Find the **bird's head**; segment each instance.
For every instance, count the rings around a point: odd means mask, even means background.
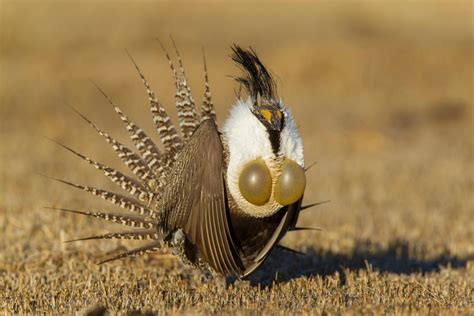
[[[306,182],[304,171],[303,146],[290,111],[284,106],[282,101],[277,97],[275,81],[252,49],[246,50],[234,45],[232,58],[244,72],[244,77],[235,78],[247,92],[248,98],[244,100],[240,98],[230,111],[229,117],[224,124],[223,133],[228,149],[227,185],[232,196],[242,211],[253,217],[266,217],[274,214],[283,207],[297,202],[303,195]]]

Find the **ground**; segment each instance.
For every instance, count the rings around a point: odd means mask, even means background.
[[[425,1],[415,2],[260,2],[133,2],[42,2],[0,1],[0,119],[0,309],[8,313],[45,312],[72,313],[77,311],[211,313],[352,313],[357,314],[474,313],[474,284],[473,35],[471,1]],[[42,136],[58,140],[102,162],[121,168],[112,150],[65,105],[73,105],[114,136],[127,143],[126,132],[108,104],[89,81],[97,82],[123,109],[150,134],[154,132],[144,90],[124,50],[132,53],[173,116],[173,83],[157,37],[170,49],[169,33],[174,37],[181,51],[195,98],[200,101],[203,90],[202,48],[205,48],[214,99],[221,125],[234,98],[235,83],[227,76],[239,73],[228,57],[231,43],[254,47],[278,79],[280,96],[292,110],[303,139],[306,164],[317,163],[309,172],[304,204],[327,200],[331,202],[303,211],[299,225],[320,228],[320,232],[290,232],[282,243],[306,253],[305,257],[277,249],[263,268],[248,280],[231,283],[225,288],[220,280],[189,269],[166,253],[96,265],[105,255],[133,247],[137,243],[113,241],[62,243],[69,239],[120,229],[101,221],[44,209],[44,205],[111,210],[109,205],[88,194],[60,185],[40,175],[47,175],[106,188],[114,188],[102,175]]]

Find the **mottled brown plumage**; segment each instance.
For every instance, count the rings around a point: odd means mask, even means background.
[[[100,170],[131,196],[57,179],[65,184],[90,193],[110,202],[133,214],[112,213],[93,211],[81,211],[62,208],[58,209],[118,223],[138,229],[81,238],[75,240],[108,239],[151,239],[152,243],[105,260],[104,262],[151,252],[168,247],[187,263],[225,275],[248,276],[261,265],[288,230],[294,229],[301,206],[301,197],[296,203],[282,207],[277,213],[264,217],[254,217],[245,212],[229,191],[226,172],[229,160],[228,142],[218,130],[208,80],[207,67],[205,63],[205,92],[201,110],[199,115],[186,80],[183,64],[176,49],[179,65],[178,73],[167,53],[176,86],[176,103],[181,132],[180,136],[135,61],[130,57],[147,91],[153,119],[164,149],[160,150],[151,137],[130,120],[123,112],[105,93],[101,91],[123,122],[138,152],[134,152],[103,131],[82,114],[78,112],[112,147],[137,178],[129,177],[109,167],[94,161],[64,145],[63,147]],[[249,76],[238,80],[247,87],[250,96],[272,98],[276,96],[275,85],[267,71],[253,51],[248,51],[235,46],[233,59],[249,72]],[[267,106],[280,106],[274,98],[266,102]],[[276,114],[278,109],[268,108]]]

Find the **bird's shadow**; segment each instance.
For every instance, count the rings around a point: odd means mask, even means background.
[[[352,251],[348,253],[338,253],[324,249],[310,248],[305,251],[305,255],[298,254],[282,249],[276,248],[261,268],[248,278],[251,285],[269,286],[274,283],[286,282],[292,279],[304,276],[323,276],[332,275],[338,272],[343,276],[345,270],[356,270],[369,268],[376,271],[400,274],[426,273],[439,271],[443,267],[449,266],[454,269],[465,268],[468,260],[474,260],[474,256],[463,257],[453,256],[447,250],[439,255],[428,259],[419,259],[423,251],[423,247],[417,247],[404,240],[396,240],[384,247],[369,240],[362,240],[357,242]],[[342,286],[345,280],[342,276],[341,280]]]

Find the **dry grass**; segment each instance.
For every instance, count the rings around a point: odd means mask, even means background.
[[[381,2],[261,3],[213,2],[202,6],[191,2],[81,3],[0,1],[1,40],[0,117],[0,309],[8,312],[75,312],[101,305],[113,311],[273,313],[443,313],[454,312],[473,313],[474,280],[473,59],[472,2]],[[42,210],[41,206],[110,207],[86,195],[39,177],[37,172],[108,188],[110,184],[97,172],[42,138],[43,134],[74,147],[100,161],[120,166],[112,151],[63,104],[71,103],[121,140],[127,139],[123,127],[99,94],[88,82],[88,77],[100,83],[131,117],[152,132],[144,91],[123,50],[129,48],[170,110],[173,102],[172,82],[165,60],[153,38],[157,36],[167,43],[171,32],[181,48],[196,99],[202,94],[201,45],[205,47],[211,74],[211,82],[221,122],[233,99],[234,85],[226,76],[237,72],[227,57],[232,42],[254,46],[279,77],[282,98],[291,106],[302,133],[307,162],[319,161],[310,174],[305,202],[329,199],[333,202],[305,212],[300,219],[301,225],[321,227],[322,232],[289,234],[283,243],[309,253],[305,258],[277,251],[263,268],[247,282],[238,282],[223,290],[216,281],[182,266],[169,255],[157,255],[98,266],[94,263],[105,253],[132,246],[125,242],[98,242],[63,244],[64,240],[117,228],[88,218]]]

